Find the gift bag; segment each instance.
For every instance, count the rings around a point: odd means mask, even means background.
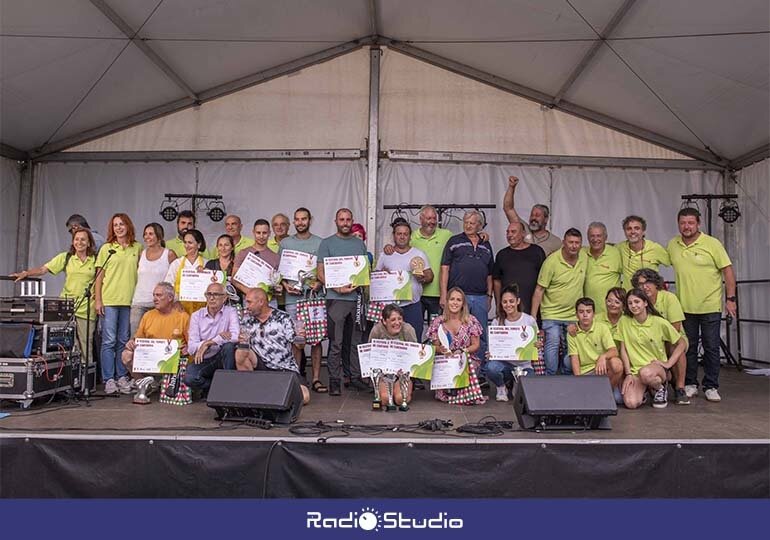
[[[179,362],[179,371],[175,374],[165,374],[162,379],[160,391],[160,403],[179,405],[185,405],[192,404],[192,394],[191,390],[184,382],[184,378],[186,371],[187,358],[182,358]]]
[[[382,316],[382,312],[386,305],[386,303],[382,302],[378,302],[370,301],[366,307],[366,319],[371,322],[376,323],[380,321]]]
[[[305,342],[309,345],[317,345],[327,337],[327,319],[326,302],[324,298],[316,297],[310,297],[297,302],[297,318],[304,324],[305,330]]]
[[[538,355],[537,360],[533,360],[532,364],[535,374],[539,376],[546,374],[546,370],[544,358],[544,343],[545,335],[543,330],[539,330],[537,336],[537,345]]]

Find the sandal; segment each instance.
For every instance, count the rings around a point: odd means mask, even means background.
[[[314,380],[311,387],[314,392],[319,393],[326,393],[328,392],[328,388],[319,380]]]

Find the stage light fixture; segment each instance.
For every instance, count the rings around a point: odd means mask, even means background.
[[[208,205],[208,209],[207,214],[210,219],[215,222],[220,222],[225,218],[226,214],[226,210],[223,201],[213,201]]]
[[[173,221],[177,218],[178,214],[178,204],[174,201],[169,198],[161,203],[161,209],[159,213],[164,220],[169,222]]]
[[[725,223],[731,224],[737,221],[741,214],[736,200],[726,200],[722,202],[719,210],[718,215],[722,218]]]

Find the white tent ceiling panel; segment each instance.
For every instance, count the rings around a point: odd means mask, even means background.
[[[345,42],[369,33],[368,1],[360,0],[355,1],[335,0],[292,0],[270,1],[234,0],[213,2],[209,0],[165,0],[139,34],[144,38],[185,39],[245,39],[261,39]],[[135,29],[142,24],[146,15],[133,5],[133,0],[124,0],[110,5]]]
[[[492,73],[503,78],[542,92],[552,95],[556,94],[573,69],[589,49],[592,42],[584,41],[541,43],[535,45],[526,43],[464,44],[420,44],[419,48],[459,62],[488,73]]]
[[[746,146],[753,148],[766,142],[770,120],[767,104],[770,77],[770,36],[765,35],[727,36],[615,42],[613,46],[618,52],[655,90],[712,149],[732,158],[737,157]]]
[[[0,63],[2,70],[0,81],[1,125],[4,141],[25,149],[36,147],[46,142],[117,55],[125,43],[118,40],[11,37],[0,37]]]
[[[385,50],[382,62],[380,124],[383,149],[457,151],[503,153],[670,158],[683,158],[679,154],[567,114],[542,107],[535,103],[392,51]]]
[[[292,75],[279,78],[203,104],[199,107],[189,109],[151,121],[75,147],[71,151],[207,150],[362,148],[367,131],[368,105],[368,50],[360,50],[305,69]]]
[[[599,110],[607,115],[699,148],[704,147],[695,136],[675,118],[672,114],[638,78],[606,47],[602,47],[584,72],[575,82],[565,96],[569,101],[594,110]]]
[[[232,43],[192,42],[184,42],[159,40],[151,43],[153,50],[170,65],[181,78],[197,92],[211,88],[317,52],[329,46],[316,43],[261,43],[239,42]]]
[[[160,103],[166,103],[184,97],[183,92],[133,44],[130,44],[89,95],[57,134],[57,139],[140,112]]]
[[[472,2],[464,0],[424,0],[417,2],[410,0],[388,0],[377,2],[381,34],[398,40],[423,41],[438,40],[442,41],[528,39],[592,39],[596,37],[569,5],[561,0],[479,0]],[[613,15],[613,6],[622,4],[621,0],[604,1],[604,10],[607,21]]]
[[[0,0],[0,30],[3,35],[51,36],[76,37],[121,38],[125,36],[88,1],[80,0]]]
[[[714,33],[767,31],[770,18],[770,4],[765,0],[746,0],[732,1],[714,0],[693,2],[692,0],[645,0],[637,1],[612,37],[628,37]],[[577,2],[578,10],[583,2]],[[601,3],[602,0],[592,0]]]

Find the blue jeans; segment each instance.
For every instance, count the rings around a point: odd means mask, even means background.
[[[542,320],[542,328],[545,334],[544,353],[544,359],[546,367],[546,375],[556,375],[559,371],[561,359],[561,374],[572,375],[572,369],[567,350],[567,326],[575,321],[547,320]],[[560,344],[563,351],[562,357],[560,358],[559,354]]]
[[[488,348],[487,342],[488,314],[488,297],[485,295],[466,295],[466,297],[470,313],[478,320],[481,325],[483,331],[480,337],[480,347],[475,355],[478,359],[484,359]]]
[[[494,360],[490,360],[483,363],[482,372],[487,378],[491,382],[497,387],[501,387],[507,382],[513,380],[513,371],[515,364],[511,362],[507,362]],[[534,376],[534,369],[530,368],[525,368],[524,370],[527,374],[527,376]]]
[[[221,346],[220,350],[215,355],[204,359],[201,363],[197,364],[188,361],[184,381],[187,386],[196,389],[208,390],[211,384],[212,379],[216,370],[220,369],[235,370],[235,344],[231,342],[227,342]]]
[[[718,389],[719,385],[720,359],[720,339],[721,313],[695,314],[685,313],[685,318],[683,326],[689,342],[689,347],[686,354],[687,364],[685,385],[698,385],[698,342],[700,338],[704,350],[702,359],[704,375],[702,385],[704,389]]]
[[[414,328],[418,342],[422,342],[423,325],[424,327],[423,319],[422,306],[419,301],[409,305],[403,306],[401,307],[404,312],[404,320]]]
[[[101,320],[102,336],[101,352],[100,357],[102,376],[104,382],[122,377],[127,375],[127,371],[120,358],[126,343],[130,337],[130,306],[104,306],[105,313]]]

